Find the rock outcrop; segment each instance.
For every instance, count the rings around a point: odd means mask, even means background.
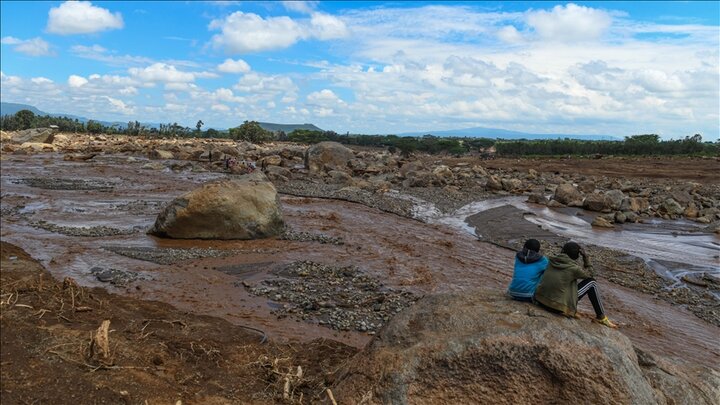
[[[354,357],[345,368],[338,373],[332,392],[345,403],[371,404],[501,403],[505,404],[538,403],[668,404],[673,403],[711,404],[716,402],[720,393],[720,376],[716,371],[704,368],[690,371],[635,349],[628,338],[620,332],[592,323],[586,319],[570,319],[547,312],[532,305],[511,301],[494,290],[462,295],[438,295],[426,297],[393,318],[365,349]]]
[[[333,170],[345,170],[350,160],[354,158],[354,154],[352,150],[336,142],[321,142],[308,148],[305,154],[305,165],[308,170],[315,173]]]
[[[185,239],[256,239],[274,236],[282,232],[284,225],[278,195],[275,188],[262,173],[258,172],[235,179],[208,183],[173,200],[159,215],[150,233],[160,236]]]

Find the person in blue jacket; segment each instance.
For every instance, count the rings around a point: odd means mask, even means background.
[[[514,268],[513,277],[508,289],[508,293],[513,299],[521,301],[532,302],[535,291],[548,264],[548,258],[540,254],[540,242],[535,239],[529,239],[525,243],[521,251],[516,254]]]

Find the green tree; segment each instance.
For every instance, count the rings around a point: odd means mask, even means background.
[[[91,120],[90,119],[87,123],[87,131],[93,134],[97,134],[102,133],[104,129],[103,125],[98,122]]]
[[[20,129],[28,129],[33,127],[35,122],[36,118],[35,114],[29,110],[25,109],[17,112],[15,115],[17,121]]]
[[[263,143],[272,139],[273,137],[272,132],[266,130],[261,127],[257,121],[246,121],[238,127],[229,129],[231,139],[248,141],[254,143]]]

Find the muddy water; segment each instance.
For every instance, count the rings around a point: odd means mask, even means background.
[[[623,252],[643,259],[662,276],[674,280],[677,286],[683,285],[681,278],[685,275],[707,273],[720,277],[720,235],[700,231],[704,226],[687,220],[669,221],[654,219],[642,224],[626,224],[615,229],[603,229],[593,228],[590,224],[596,213],[573,208],[558,210],[535,204],[527,204],[524,197],[508,197],[476,202],[463,207],[450,215],[442,215],[429,204],[420,204],[416,215],[430,223],[445,224],[461,231],[481,236],[483,232],[482,227],[474,227],[468,223],[467,218],[476,213],[508,205],[515,207],[529,214],[524,217],[530,223],[535,224],[552,233],[583,243],[588,243]]]
[[[336,201],[289,197],[282,198],[285,220],[295,230],[342,238],[344,245],[274,240],[248,241],[159,240],[144,233],[152,224],[163,203],[205,181],[224,176],[220,174],[144,170],[144,160],[129,161],[123,156],[101,156],[99,161],[65,162],[53,155],[5,157],[2,162],[2,240],[16,244],[38,259],[58,278],[70,276],[85,286],[100,286],[121,294],[167,302],[188,311],[222,317],[234,323],[262,329],[273,339],[309,340],[318,337],[329,337],[361,348],[372,336],[357,332],[338,332],[318,325],[289,318],[278,319],[270,312],[277,303],[248,294],[239,282],[253,284],[269,276],[270,272],[296,260],[308,260],[337,265],[354,265],[381,279],[386,286],[410,290],[418,294],[470,291],[477,288],[505,288],[511,276],[514,252],[478,241],[459,216],[431,218],[430,224],[403,218],[356,204]],[[685,310],[662,303],[634,291],[613,286],[609,307],[626,326],[623,331],[642,347],[666,355],[713,366],[720,362],[720,353],[715,342],[719,329],[701,321]],[[229,257],[187,260],[171,265],[161,265],[111,253],[106,246],[161,248],[209,248],[235,252]],[[106,226],[135,232],[125,235],[98,237],[68,236],[30,226],[40,220],[71,227]],[[77,179],[107,186],[88,190],[58,190],[39,188],[21,180],[29,178]],[[92,267],[114,268],[132,272],[143,278],[125,288],[99,282],[90,272]]]

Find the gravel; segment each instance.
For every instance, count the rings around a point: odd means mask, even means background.
[[[416,301],[419,297],[407,291],[385,288],[380,281],[355,267],[336,267],[308,261],[294,262],[275,274],[279,277],[262,281],[259,285],[251,285],[247,282],[237,283],[243,286],[253,295],[267,297],[276,303],[275,308],[272,312],[280,318],[291,316],[308,321],[313,321],[333,329],[345,331],[353,330],[373,334],[383,326],[391,317]]]
[[[84,179],[42,178],[33,177],[31,178],[23,178],[11,181],[15,184],[24,184],[32,187],[51,190],[82,190],[105,191],[112,191],[114,187],[114,184],[110,182],[100,180]]]
[[[317,242],[323,244],[344,245],[343,239],[322,234],[318,234],[301,231],[295,231],[288,227],[278,238],[279,240],[283,240],[305,242]]]
[[[68,236],[87,237],[102,237],[122,235],[127,235],[139,232],[142,228],[138,227],[127,229],[122,229],[105,226],[81,227],[75,227],[58,225],[41,220],[30,222],[30,225],[34,227],[56,233],[64,234]]]
[[[95,275],[100,282],[109,283],[118,286],[124,286],[136,280],[146,280],[147,278],[137,273],[110,268],[107,269],[99,267],[94,267],[90,269],[91,274]]]
[[[231,256],[248,252],[239,250],[224,250],[208,248],[164,248],[142,247],[130,247],[104,246],[103,249],[110,251],[114,253],[135,259],[152,262],[158,264],[167,265],[189,260],[204,258],[213,258]],[[252,252],[260,251],[256,249]]]

